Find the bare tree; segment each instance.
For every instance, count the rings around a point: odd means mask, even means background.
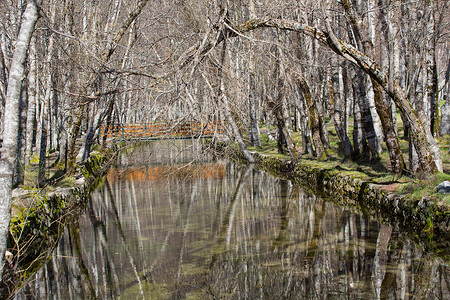
[[[327,32],[300,22],[289,20],[284,20],[268,18],[259,18],[243,23],[236,27],[237,31],[245,32],[263,27],[275,27],[281,29],[300,32],[311,36],[318,40],[338,54],[357,65],[360,69],[367,73],[371,78],[381,86],[394,101],[397,105],[399,109],[407,119],[411,127],[412,141],[419,157],[419,163],[424,174],[429,174],[438,171],[442,171],[442,161],[441,154],[436,142],[432,137],[429,127],[425,126],[412,107],[411,103],[402,89],[397,83],[390,85],[389,75],[375,62],[373,58],[359,51],[351,45],[339,39],[331,31]]]
[[[19,103],[25,69],[24,65],[26,60],[31,38],[38,16],[37,2],[29,0],[20,25],[20,31],[16,43],[12,63],[8,80],[8,90],[6,95],[5,108],[5,128],[3,134],[3,143],[0,149],[0,215],[1,219],[0,224],[0,276],[3,271],[4,257],[9,229],[11,206],[12,178],[16,157],[17,143],[18,145],[17,135],[19,123]]]

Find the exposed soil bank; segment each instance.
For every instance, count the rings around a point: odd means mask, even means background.
[[[51,254],[59,239],[66,225],[76,220],[85,207],[90,192],[98,185],[116,157],[117,151],[108,150],[101,153],[96,152],[92,153],[90,158],[79,168],[81,175],[76,181],[74,186],[70,188],[59,188],[54,192],[47,194],[42,190],[28,193],[23,197],[15,198],[13,202],[12,215],[8,245],[8,249],[13,255],[5,264],[3,278],[0,287],[0,299],[6,299],[25,282],[27,278],[43,264]]]
[[[430,199],[412,200],[406,195],[396,195],[382,190],[378,185],[360,180],[351,176],[341,174],[338,170],[313,167],[301,162],[295,163],[288,160],[265,155],[255,152],[251,152],[255,160],[255,165],[260,169],[276,176],[290,180],[319,196],[326,198],[352,211],[358,212],[384,222],[389,222],[392,226],[396,226],[407,232],[422,243],[426,248],[444,255],[448,259],[450,255],[450,236],[449,232],[450,224],[450,213],[447,206]],[[230,159],[243,165],[248,163],[241,151],[236,146],[232,145],[222,149],[224,154]]]

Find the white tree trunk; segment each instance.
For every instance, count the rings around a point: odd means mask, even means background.
[[[52,121],[52,117],[49,121],[49,112],[51,113],[52,109],[53,97],[53,92],[54,88],[53,83],[53,68],[50,62],[52,61],[54,49],[54,36],[52,33],[49,38],[48,46],[47,59],[48,66],[47,67],[47,76],[46,89],[42,106],[41,132],[36,133],[40,134],[41,138],[39,146],[39,164],[38,183],[39,187],[43,187],[45,183],[46,179],[46,173],[45,175],[46,167],[47,149],[52,140],[51,133],[49,137],[49,134],[53,126]],[[51,10],[51,14],[50,21],[53,27],[55,23],[56,13],[56,6],[54,1],[50,1]]]
[[[401,46],[399,41],[399,37],[397,26],[393,20],[392,13],[389,11],[386,15],[388,27],[388,41],[390,41],[389,48],[389,61],[390,85],[393,85],[393,81],[399,82],[401,85],[402,82],[400,74],[400,50]],[[394,124],[395,131],[398,135],[398,130],[396,118],[396,105],[389,97],[389,101],[391,106],[391,113]]]
[[[33,131],[34,123],[36,119],[35,115],[36,113],[37,91],[37,68],[36,45],[36,41],[34,37],[30,45],[30,56],[29,60],[30,66],[28,82],[28,108],[27,117],[26,140],[25,165],[28,164],[32,153]]]
[[[3,272],[4,254],[6,249],[10,223],[12,182],[13,168],[15,164],[17,144],[17,132],[19,124],[19,100],[24,72],[24,64],[26,59],[31,37],[38,17],[38,10],[35,1],[28,1],[26,9],[24,13],[14,52],[8,83],[8,89],[6,97],[5,110],[5,128],[3,134],[3,144],[0,150],[0,246],[0,276]]]
[[[333,51],[354,63],[362,70],[371,76],[372,80],[378,83],[393,100],[402,114],[406,117],[411,127],[412,139],[418,155],[420,164],[425,174],[430,174],[437,171],[441,172],[443,171],[441,154],[438,150],[437,143],[434,139],[427,139],[428,132],[431,134],[430,130],[417,115],[405,93],[398,83],[394,81],[392,85],[389,84],[390,80],[388,75],[373,58],[364,54],[351,45],[339,39],[332,33],[331,28],[328,23],[328,28],[329,32],[324,32],[317,28],[295,21],[280,19],[258,18],[246,22],[238,26],[237,31],[246,32],[262,27],[275,27],[280,29],[300,32],[313,37],[329,47]]]
[[[372,83],[369,75],[366,75],[367,83],[367,96],[370,113],[372,117],[374,130],[376,135],[377,139],[376,147],[379,154],[381,154],[383,150],[381,144],[384,139],[384,137],[381,126],[380,119],[380,118],[377,112],[375,104],[375,97]]]
[[[370,112],[372,116],[374,129],[375,133],[377,137],[377,149],[379,154],[381,154],[383,150],[381,144],[384,138],[380,121],[380,118],[377,112],[375,105],[375,96],[372,83],[369,75],[367,75],[367,94]],[[375,26],[375,18],[376,20],[375,11],[375,5],[374,0],[369,0],[367,4],[369,13],[368,14],[368,28],[369,38],[374,45],[375,43],[376,35]]]

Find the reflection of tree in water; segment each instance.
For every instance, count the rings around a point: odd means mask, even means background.
[[[120,168],[127,168],[147,166],[153,166],[158,165],[162,166],[179,165],[186,165],[192,163],[193,161],[200,162],[209,162],[212,160],[212,156],[204,151],[202,141],[197,140],[163,140],[145,144],[145,147],[138,147],[130,153],[126,153],[120,156],[116,165]]]
[[[122,181],[125,179],[133,182],[144,183],[148,181],[155,181],[166,180],[169,178],[192,179],[224,178],[226,174],[225,164],[210,163],[212,164],[204,164],[200,165],[192,164],[187,165],[155,166],[149,166],[137,168],[128,168],[125,170],[111,169],[107,175],[108,181],[112,184],[117,180]]]
[[[59,298],[111,298],[120,296],[124,298],[176,299],[188,297],[227,299],[295,299],[300,298],[400,299],[429,298],[444,299],[448,294],[448,267],[439,259],[424,253],[395,229],[354,214],[307,193],[285,181],[278,180],[250,168],[240,169],[228,164],[226,168],[227,176],[200,176],[195,180],[186,180],[176,175],[154,180],[148,174],[146,182],[141,179],[146,171],[140,171],[139,176],[110,180],[95,192],[87,213],[77,225],[66,231],[52,261],[43,268],[18,298],[30,293],[39,298],[55,295]]]

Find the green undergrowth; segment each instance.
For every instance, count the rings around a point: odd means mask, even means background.
[[[400,194],[404,194],[413,199],[419,199],[432,196],[434,198],[449,206],[450,206],[450,194],[438,194],[436,187],[439,184],[444,181],[450,181],[450,174],[438,173],[439,174],[434,174],[423,180],[415,179],[404,184],[398,192]]]
[[[305,165],[331,171],[337,171],[345,175],[378,185],[380,189],[393,193],[405,195],[410,199],[415,200],[419,200],[423,198],[435,199],[445,204],[450,206],[450,196],[437,193],[436,186],[443,181],[450,180],[450,156],[448,150],[450,138],[449,136],[442,137],[438,139],[438,143],[441,148],[444,172],[418,179],[411,176],[393,174],[390,169],[390,164],[389,155],[384,144],[382,146],[384,151],[381,154],[379,158],[373,159],[365,157],[351,159],[345,159],[341,150],[341,143],[336,134],[332,122],[327,125],[329,133],[330,147],[327,151],[327,159],[323,161],[319,161],[311,155],[298,155],[298,162]],[[261,154],[286,159],[290,159],[289,154],[278,154],[277,140],[270,140],[266,134],[261,134],[260,138],[261,142],[261,147],[247,147],[251,151],[255,151]],[[399,138],[400,146],[402,150],[406,165],[408,165],[408,141],[403,138]],[[301,152],[302,146],[301,132],[293,132],[292,136],[297,150]],[[399,116],[398,125],[399,137],[403,137],[403,127]],[[352,127],[350,124],[349,129],[349,138],[352,139]],[[267,129],[263,127],[261,132],[267,132]]]
[[[49,151],[46,158],[47,166],[45,173],[46,183],[44,187],[38,188],[39,156],[33,155],[30,159],[29,164],[25,167],[23,184],[19,186],[21,188],[25,190],[40,190],[45,189],[46,193],[54,192],[59,188],[66,188],[75,187],[78,174],[81,171],[80,166],[77,166],[77,171],[73,174],[68,174],[65,170],[65,165],[58,161],[59,153],[56,151]],[[91,159],[95,157],[98,161],[104,154],[105,150],[98,145],[94,145],[91,150]]]
[[[54,175],[49,177],[48,184],[41,189],[34,186],[22,186],[15,197],[12,206],[10,232],[8,239],[8,249],[13,255],[12,261],[5,270],[5,278],[9,278],[10,282],[22,283],[41,266],[50,257],[52,250],[58,241],[66,225],[75,221],[86,205],[89,192],[101,183],[104,174],[115,157],[116,151],[108,149],[101,151],[93,151],[89,159],[85,163],[80,163],[77,167],[78,176],[84,175],[84,184],[77,184],[75,176],[68,176],[58,171],[57,163],[55,164]],[[31,182],[37,171],[30,168],[26,175],[31,177],[26,179]],[[58,188],[71,188],[69,189],[61,189],[55,193],[51,193]],[[47,177],[52,174],[51,170],[47,169]],[[4,291],[0,287],[0,295]],[[12,287],[4,286],[9,289]]]

